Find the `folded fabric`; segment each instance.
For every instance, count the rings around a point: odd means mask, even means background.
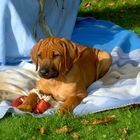
[[[29,54],[30,50],[36,42],[35,37],[34,39],[33,33],[34,27],[36,27],[37,33],[37,39],[44,38],[45,36],[42,32],[38,17],[39,17],[39,5],[38,0],[2,0],[0,6],[0,59],[0,64],[15,65],[16,65],[23,60],[28,60],[30,59]],[[53,34],[53,35],[63,37],[70,39],[73,30],[77,15],[77,11],[81,0],[47,0],[45,4],[45,19]]]
[[[98,48],[102,50],[107,50],[105,51],[111,52],[115,47],[119,47],[120,49],[120,53],[123,52],[126,54],[134,50],[139,49],[140,49],[140,45],[139,43],[140,39],[138,35],[131,30],[127,30],[109,21],[99,20],[97,20],[93,18],[84,18],[78,17],[76,23],[75,28],[74,28],[71,40],[80,44],[81,44]]]

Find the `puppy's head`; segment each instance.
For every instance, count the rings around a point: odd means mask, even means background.
[[[78,58],[79,54],[77,45],[74,43],[68,40],[63,38],[53,37],[49,37],[49,38],[41,40],[33,47],[30,54],[31,54],[32,61],[36,64],[36,71],[37,69],[40,76],[40,77],[48,79],[53,78],[55,78],[61,75],[66,74],[66,72],[70,70],[74,63]]]

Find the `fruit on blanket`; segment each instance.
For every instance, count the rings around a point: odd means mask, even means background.
[[[21,96],[16,99],[12,101],[11,106],[16,107],[17,107],[23,103],[23,101],[28,97],[24,95],[22,96]]]
[[[45,112],[47,109],[51,107],[51,105],[48,101],[47,103],[44,99],[41,99],[36,106],[33,111],[33,113],[37,114]]]

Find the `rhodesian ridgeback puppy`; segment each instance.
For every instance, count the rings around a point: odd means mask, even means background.
[[[109,69],[112,63],[112,58],[110,54],[108,52],[102,51],[98,49],[80,45],[73,42],[64,38],[54,37],[48,37],[50,38],[43,39],[38,42],[32,49],[30,54],[31,54],[32,61],[36,64],[36,70],[38,70],[38,73],[40,77],[40,79],[37,83],[36,88],[42,93],[48,95],[53,95],[51,96],[57,100],[65,102],[64,103],[58,110],[61,112],[71,112],[82,100],[84,98],[88,95],[86,90],[90,84],[104,76],[105,74]]]

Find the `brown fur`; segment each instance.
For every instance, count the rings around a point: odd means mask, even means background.
[[[33,93],[30,93],[28,96],[21,105],[20,104],[17,108],[23,111],[32,112],[32,111],[35,107],[37,103],[38,99],[38,98],[37,94]]]
[[[32,48],[31,53],[31,57],[36,66],[37,71],[39,68],[40,79],[37,83],[37,88],[43,93],[49,95],[51,94],[56,100],[64,101],[64,105],[59,108],[60,111],[63,112],[71,111],[80,103],[83,98],[87,96],[87,92],[86,91],[87,87],[95,81],[104,76],[107,71],[108,71],[110,67],[112,62],[112,58],[110,54],[104,51],[80,45],[68,40],[63,38],[53,37],[49,37],[49,38],[41,40]],[[47,70],[46,75],[44,71],[44,70]]]

